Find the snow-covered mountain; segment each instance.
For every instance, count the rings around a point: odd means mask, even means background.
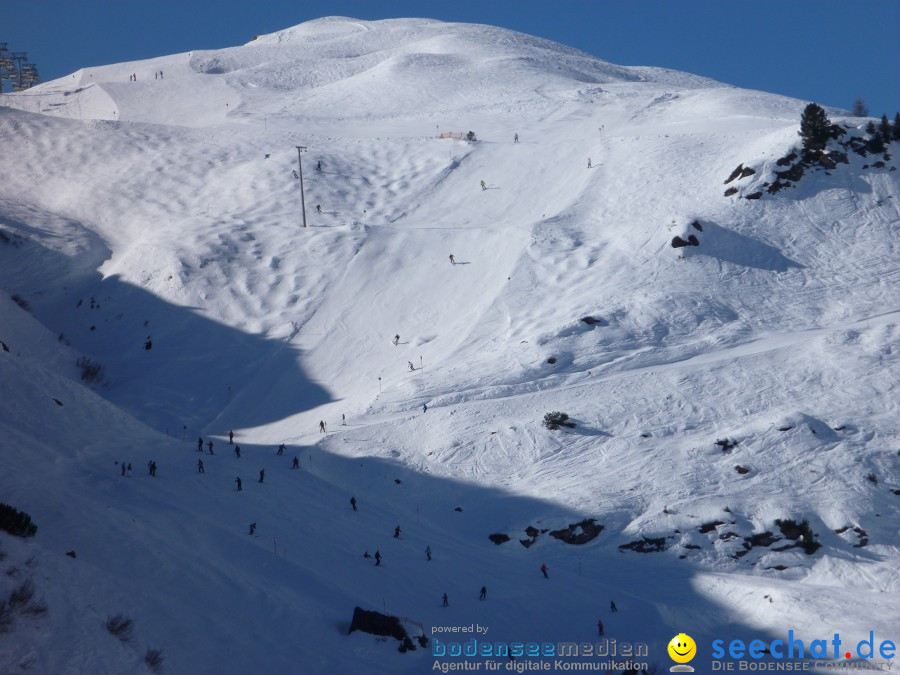
[[[30,579],[35,599],[6,607],[10,623],[0,630],[2,672],[146,672],[146,649],[163,649],[166,673],[420,673],[454,661],[347,630],[355,605],[404,617],[411,632],[462,642],[473,635],[434,633],[435,627],[487,626],[481,641],[548,643],[595,641],[600,618],[610,639],[650,646],[644,662],[668,669],[668,640],[684,631],[698,642],[697,672],[709,672],[712,640],[783,638],[790,629],[807,642],[840,633],[846,644],[900,637],[898,490],[900,340],[899,188],[893,153],[866,152],[864,120],[828,111],[841,130],[828,161],[787,177],[804,102],[664,69],[617,66],[565,46],[500,28],[417,19],[374,21],[329,17],[260,37],[244,46],[92,68],[0,99],[0,133],[6,158],[0,184],[0,342],[0,500],[32,515],[39,533],[25,540],[0,533],[0,602]],[[120,644],[104,626],[117,613],[135,620],[134,638]],[[820,548],[807,555],[797,531],[775,521],[807,520]],[[542,422],[553,411],[565,412],[575,425],[551,431]],[[214,441],[215,455],[197,453],[197,436]],[[308,228],[302,227],[300,159]],[[81,380],[91,364],[102,368],[92,382]],[[700,243],[675,249],[674,237]]]

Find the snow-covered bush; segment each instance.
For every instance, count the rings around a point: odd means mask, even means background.
[[[107,630],[114,636],[124,643],[131,641],[134,633],[134,621],[131,619],[121,614],[108,617],[106,624]]]
[[[27,538],[35,535],[37,530],[37,525],[32,522],[30,515],[24,512],[19,511],[13,507],[4,503],[0,503],[0,529],[18,537]]]
[[[562,426],[573,428],[577,425],[569,420],[569,416],[563,412],[554,411],[546,413],[543,420],[544,426],[550,430],[557,430]]]

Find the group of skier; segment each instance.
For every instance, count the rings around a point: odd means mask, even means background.
[[[198,459],[197,464],[197,472],[205,475],[205,466],[202,459]],[[148,468],[151,476],[156,476],[156,465],[155,461],[148,462]],[[282,442],[277,448],[276,455],[280,456],[284,455],[287,446]],[[293,469],[301,469],[299,456],[294,456],[291,467]],[[236,491],[243,491],[242,487],[243,481],[239,476],[235,478]],[[215,455],[213,450],[214,444],[211,439],[205,444],[210,455]],[[202,453],[204,446],[204,439],[199,437],[197,443],[197,451]],[[258,483],[264,483],[265,477],[265,469],[260,469],[259,474]],[[239,445],[234,445],[234,451],[237,459],[241,459],[241,450]],[[234,431],[229,431],[228,437],[230,446],[234,444]],[[124,462],[122,465],[122,476],[126,475],[126,467]],[[131,466],[128,463],[127,470],[130,476]],[[320,423],[324,433],[324,421]]]

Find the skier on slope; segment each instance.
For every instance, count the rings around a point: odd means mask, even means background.
[[[235,482],[237,487],[237,491],[242,491],[242,482],[240,477],[236,477]]]
[[[481,188],[483,191],[487,189],[487,188],[486,184],[484,180],[481,180],[480,183]]]
[[[292,465],[292,469],[299,469],[300,465],[299,458],[295,456],[293,459]]]
[[[319,429],[320,427],[320,433],[326,433],[326,424],[324,420],[320,420],[320,424]]]
[[[394,534],[394,538],[400,538],[401,530],[400,525],[396,526]]]
[[[264,483],[265,471],[265,469],[261,469],[259,474],[259,478],[258,482],[260,483]]]
[[[236,458],[240,458],[241,456],[240,446],[236,445],[235,448],[235,452]]]
[[[382,557],[379,550],[376,550],[376,552],[374,556],[376,561],[375,566],[380,566],[381,565]]]
[[[449,254],[449,259],[452,265],[456,265],[456,263],[455,258],[453,254]]]
[[[202,459],[198,459],[198,473],[205,473],[205,471]]]
[[[540,570],[543,574],[545,578],[549,579],[548,573],[548,569],[546,565],[547,564],[542,564]]]
[[[426,547],[425,552],[428,561],[432,560],[432,552],[431,550],[430,545]]]
[[[229,444],[233,444],[234,433],[233,430],[231,431],[229,431]]]
[[[487,590],[486,591],[486,586],[482,586],[480,593],[479,599],[482,600],[486,600]]]
[[[354,496],[352,496],[350,500],[351,505],[354,511],[358,511],[357,506],[357,502]]]
[[[198,452],[203,452],[203,442],[202,437],[199,437],[198,440],[197,444],[197,448]]]
[[[210,455],[214,455],[213,448],[214,444],[213,444],[212,440],[209,440],[207,444],[208,449]]]

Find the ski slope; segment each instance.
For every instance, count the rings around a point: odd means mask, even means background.
[[[29,513],[40,528],[34,540],[0,535],[2,594],[31,578],[47,613],[17,616],[0,641],[2,671],[146,673],[145,649],[164,649],[166,673],[431,673],[430,648],[401,655],[394,641],[346,631],[355,605],[408,617],[410,630],[479,624],[497,641],[580,642],[594,640],[599,617],[609,638],[650,645],[646,662],[668,669],[667,642],[681,631],[694,636],[707,669],[711,640],[785,636],[897,639],[900,610],[897,488],[900,277],[896,245],[900,214],[896,160],[853,154],[834,170],[810,172],[793,188],[750,201],[795,146],[803,102],[664,69],[613,65],[568,47],[500,28],[417,19],[372,21],[331,16],[257,38],[245,46],[90,68],[0,99],[0,131],[8,158],[0,186],[0,338],[10,351],[0,351],[0,500]],[[787,540],[743,552],[741,542],[787,518],[808,520],[822,547],[809,556]],[[596,540],[577,546],[541,534],[526,548],[526,527],[555,531],[588,518],[604,526]],[[106,618],[119,612],[135,619],[136,637],[123,645],[104,629]],[[728,198],[724,181],[739,163],[756,171]],[[577,426],[550,432],[541,422],[548,411],[565,411]],[[82,383],[78,357],[103,364],[103,381]],[[618,547],[646,538],[663,538],[665,551],[645,554]],[[831,119],[859,137],[866,122],[830,109]],[[674,249],[672,237],[697,234],[700,247]],[[196,453],[197,436],[215,442],[215,455]],[[301,224],[298,145],[308,228]],[[438,137],[474,130],[477,142]],[[382,568],[362,555],[382,553]],[[227,445],[231,429],[243,455]],[[737,440],[726,453],[716,440]]]

